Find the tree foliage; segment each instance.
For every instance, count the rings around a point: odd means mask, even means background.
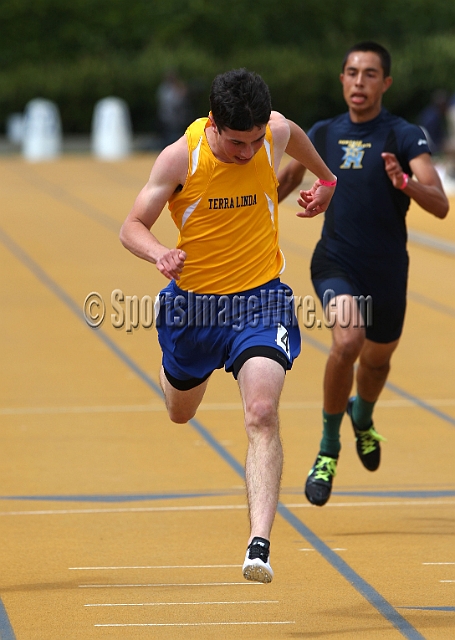
[[[455,3],[444,0],[404,0],[398,5],[390,0],[352,0],[348,3],[326,0],[323,4],[314,0],[120,0],[2,0],[0,6],[0,125],[11,111],[21,111],[28,100],[40,96],[55,100],[61,109],[64,130],[88,132],[95,101],[108,95],[118,95],[130,104],[135,131],[153,130],[156,88],[165,71],[172,66],[189,83],[195,116],[207,112],[210,83],[216,73],[234,67],[245,66],[260,73],[270,86],[274,107],[307,127],[316,119],[329,116],[344,108],[338,79],[342,57],[349,46],[361,40],[374,39],[388,47],[392,54],[394,83],[386,96],[385,105],[411,120],[428,101],[432,91],[438,87],[455,92]]]

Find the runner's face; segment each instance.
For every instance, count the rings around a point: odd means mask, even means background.
[[[221,161],[241,165],[247,164],[260,149],[263,145],[266,131],[266,125],[259,127],[255,127],[250,131],[239,131],[226,128],[219,132],[216,129],[216,149],[213,150],[215,154]]]
[[[392,77],[384,77],[384,73],[379,56],[373,52],[354,51],[350,54],[340,78],[343,88],[343,94],[353,121],[367,121],[377,116],[381,110],[382,96],[392,83]]]

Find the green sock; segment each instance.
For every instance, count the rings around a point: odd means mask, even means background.
[[[328,414],[323,409],[323,434],[320,446],[320,451],[330,457],[338,458],[341,447],[340,438],[340,428],[344,412],[336,414]]]
[[[372,418],[373,410],[376,402],[368,402],[364,400],[358,395],[355,398],[352,409],[352,417],[356,426],[360,429],[368,429],[373,424]]]

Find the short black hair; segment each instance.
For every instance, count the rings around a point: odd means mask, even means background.
[[[391,56],[387,49],[381,45],[373,41],[365,41],[357,44],[350,48],[345,54],[342,65],[342,72],[344,72],[348,57],[351,53],[359,51],[366,52],[371,52],[375,53],[379,56],[385,77],[390,76],[391,70]]]
[[[213,118],[219,131],[228,128],[239,131],[250,131],[255,127],[260,127],[267,124],[270,118],[271,110],[271,98],[269,88],[261,76],[244,68],[233,70],[217,75],[213,81],[210,93],[210,105]]]

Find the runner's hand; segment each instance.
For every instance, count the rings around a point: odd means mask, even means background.
[[[395,188],[400,189],[403,182],[403,178],[404,172],[396,157],[394,153],[383,152],[385,153],[380,154],[384,161],[384,167],[387,173],[390,180]]]
[[[297,213],[297,217],[312,218],[327,210],[336,187],[329,187],[321,185],[317,180],[310,190],[300,190],[300,197],[297,201],[300,206],[306,210]]]
[[[179,280],[181,271],[182,271],[186,257],[187,257],[185,252],[179,249],[173,248],[175,249],[167,250],[156,262],[156,268],[166,277],[171,280],[174,279]]]

